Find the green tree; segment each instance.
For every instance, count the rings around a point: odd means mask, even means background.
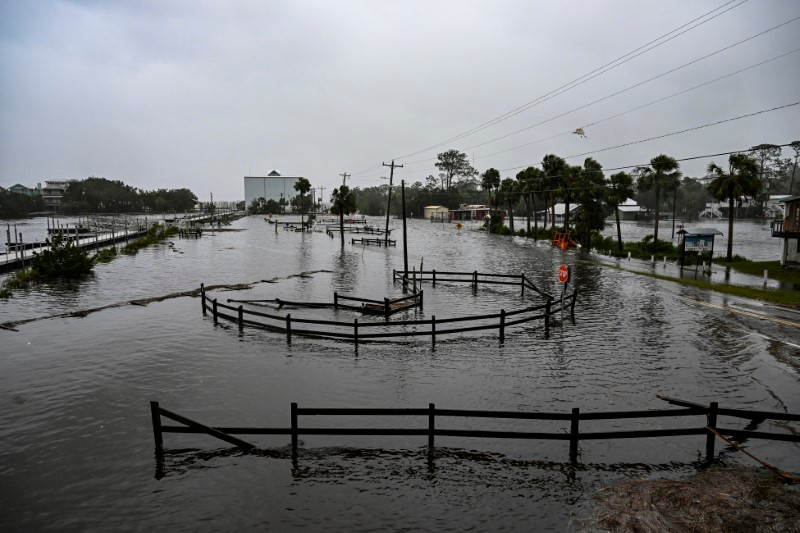
[[[605,207],[603,201],[603,195],[606,183],[601,164],[594,159],[590,157],[585,159],[583,167],[576,167],[581,170],[574,179],[573,197],[582,206],[576,216],[576,232],[583,246],[588,250],[591,245],[591,237],[592,231],[604,229],[605,223]]]
[[[561,181],[564,176],[567,165],[566,161],[562,158],[553,154],[548,154],[543,157],[542,164],[542,170],[544,173],[544,184],[548,194],[549,202],[549,207],[551,210],[551,231],[555,229],[555,207],[557,191],[561,188]]]
[[[618,242],[618,248],[620,252],[623,251],[623,244],[621,236],[621,231],[619,211],[619,205],[634,195],[634,191],[632,177],[627,173],[623,171],[610,176],[608,187],[605,190],[605,199],[608,205],[614,210],[616,222]]]
[[[78,278],[92,271],[93,267],[93,260],[88,255],[85,249],[77,247],[69,240],[65,238],[60,234],[54,234],[50,243],[50,247],[39,253],[35,252],[31,264],[31,269],[39,279],[46,280],[61,278]]]
[[[300,197],[301,219],[301,227],[305,227],[304,216],[305,212],[304,195],[310,191],[311,187],[309,180],[301,176],[294,184],[294,190],[300,193]]]
[[[466,178],[472,177],[477,174],[477,170],[472,167],[466,154],[453,149],[437,154],[438,161],[434,164],[440,171],[444,190],[450,190],[454,180],[459,177]]]
[[[655,219],[653,244],[656,249],[658,245],[658,233],[660,214],[661,192],[671,191],[675,188],[679,186],[681,174],[678,163],[673,157],[661,154],[651,159],[650,166],[638,167],[634,170],[638,177],[637,182],[637,188],[643,192],[653,190],[655,195]]]
[[[570,206],[576,194],[582,180],[582,176],[583,168],[579,165],[575,166],[571,165],[566,165],[562,174],[558,181],[559,185],[559,194],[565,205],[565,210],[563,220],[563,228],[566,232],[570,230]]]
[[[492,213],[492,190],[496,188],[499,189],[500,185],[500,174],[498,170],[493,168],[488,168],[481,176],[481,187],[488,192],[489,205],[490,213]],[[491,232],[491,225],[493,221],[490,221],[489,225],[489,229]]]
[[[734,201],[743,196],[753,197],[760,192],[762,185],[759,175],[759,167],[756,161],[742,153],[729,155],[729,167],[727,172],[713,162],[709,164],[707,169],[708,173],[713,179],[708,188],[714,198],[720,201],[727,199],[729,204],[728,223],[728,234],[727,253],[726,257],[729,262],[732,258],[733,235]]]
[[[333,189],[330,200],[332,204],[331,208],[331,212],[339,216],[340,222],[340,226],[341,246],[343,251],[345,245],[343,225],[343,221],[344,215],[354,213],[357,205],[356,196],[345,184],[340,187]]]

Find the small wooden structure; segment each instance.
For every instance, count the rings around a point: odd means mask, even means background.
[[[424,218],[428,219],[432,222],[450,222],[449,208],[444,206],[434,205],[429,206],[424,206]]]
[[[791,262],[795,263],[800,262],[800,195],[785,198],[781,203],[785,204],[785,216],[783,220],[775,221],[771,223],[771,231],[772,237],[782,238],[783,242],[780,263],[783,266]]]
[[[351,239],[351,244],[374,245],[379,247],[384,246],[390,247],[391,246],[396,246],[396,240],[388,239],[378,239],[362,238],[357,239]]]

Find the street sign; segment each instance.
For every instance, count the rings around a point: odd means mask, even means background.
[[[685,251],[692,251],[703,252],[711,250],[713,246],[714,236],[712,235],[686,235],[684,240],[685,244]]]
[[[561,264],[558,269],[558,273],[559,281],[563,283],[567,283],[569,280],[570,274],[569,269],[570,268],[566,265]]]

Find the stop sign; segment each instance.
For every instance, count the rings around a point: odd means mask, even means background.
[[[565,283],[569,281],[569,269],[567,265],[560,265],[558,269],[558,273],[559,281],[563,283]]]

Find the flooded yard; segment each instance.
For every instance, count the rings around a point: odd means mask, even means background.
[[[297,462],[291,461],[287,436],[250,437],[260,450],[241,453],[208,436],[166,434],[163,465],[155,459],[148,401],[210,425],[288,427],[290,402],[306,407],[423,407],[524,411],[599,411],[667,408],[656,394],[729,407],[800,413],[800,329],[793,325],[726,311],[733,298],[583,262],[579,251],[561,251],[542,241],[497,236],[422,220],[409,221],[409,268],[524,274],[540,289],[558,294],[557,265],[571,264],[578,296],[574,319],[555,324],[548,337],[539,322],[509,328],[502,344],[494,331],[438,338],[435,351],[426,337],[361,344],[295,336],[288,345],[285,335],[203,317],[198,297],[179,297],[137,306],[126,302],[193,290],[205,285],[248,284],[246,289],[209,291],[220,300],[282,298],[295,301],[331,301],[334,292],[378,299],[402,296],[402,286],[392,281],[392,270],[404,268],[399,220],[392,220],[397,248],[345,246],[323,233],[277,232],[259,216],[235,221],[236,232],[205,234],[199,239],[178,239],[96,267],[93,277],[74,286],[37,287],[0,303],[1,322],[22,321],[14,331],[0,330],[0,498],[0,525],[9,530],[207,529],[418,530],[576,529],[593,511],[593,492],[611,481],[644,476],[678,478],[696,472],[705,447],[705,436],[581,442],[579,466],[569,466],[567,442],[438,437],[435,457],[428,457],[425,437],[304,436]],[[510,310],[540,303],[535,294],[512,287],[424,284],[425,306],[393,315],[392,320],[443,318]],[[748,441],[749,451],[785,470],[800,471],[799,447],[788,442]],[[772,258],[760,224],[738,222],[737,227],[753,236],[733,251],[760,261]],[[568,423],[471,420],[472,428],[568,432]],[[379,320],[343,310],[291,310],[292,315],[344,321]],[[605,428],[650,429],[681,426],[682,421],[651,419],[644,425],[618,420]],[[717,446],[724,464],[752,464],[730,448]],[[763,422],[759,430],[800,432],[798,424]],[[117,304],[122,305],[79,316],[46,317]],[[624,226],[622,238],[633,240],[640,226]],[[427,421],[407,419],[401,425],[423,427]],[[744,427],[746,421],[729,420],[725,427]]]

